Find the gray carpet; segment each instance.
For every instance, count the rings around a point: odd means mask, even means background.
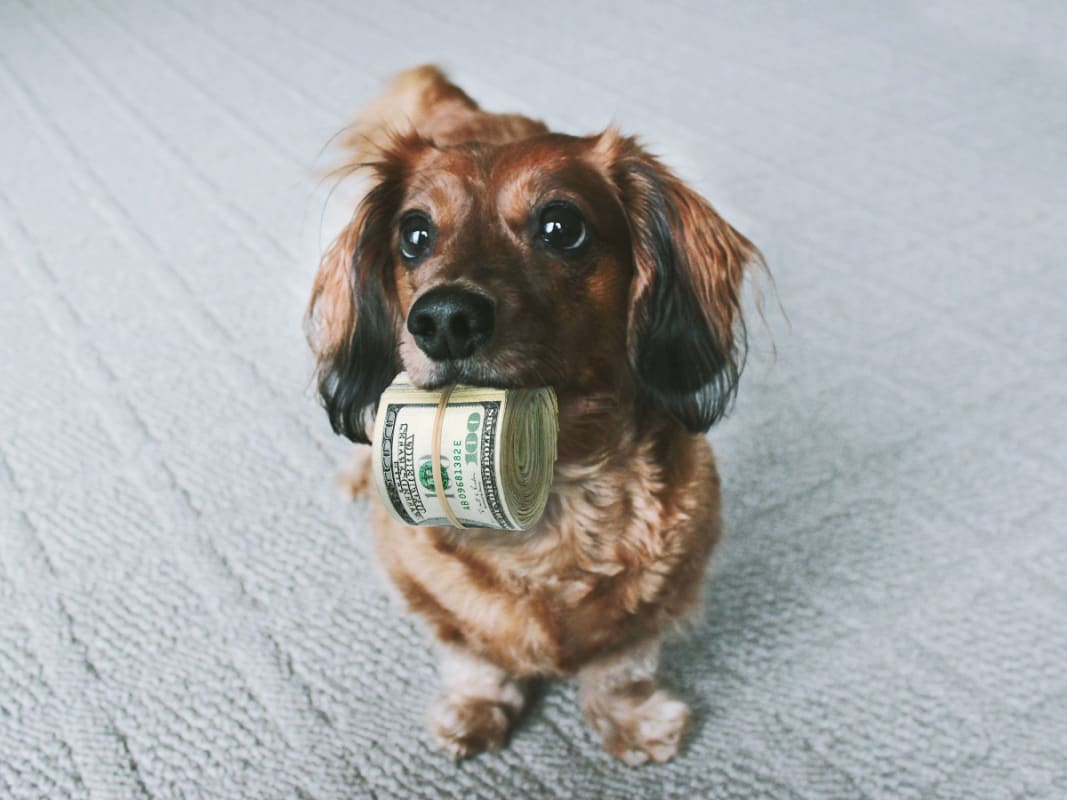
[[[0,13],[0,798],[662,798],[1062,798],[1067,796],[1067,107],[1067,14],[1062,3],[619,3],[548,0],[497,11],[494,3],[255,3],[8,0]],[[322,146],[398,67],[439,61],[486,106],[530,113],[565,131],[591,132],[612,121],[644,138],[765,250],[788,321],[767,286],[766,324],[752,317],[752,352],[735,414],[710,434],[720,456],[728,536],[714,564],[706,615],[689,639],[671,646],[663,674],[696,708],[697,727],[679,760],[665,767],[626,768],[604,755],[579,718],[573,685],[548,686],[505,752],[456,765],[430,749],[420,723],[436,677],[420,628],[390,607],[370,565],[365,507],[343,504],[330,482],[346,451],[306,388],[310,365],[299,325],[317,254],[342,213],[315,175],[332,163]]]

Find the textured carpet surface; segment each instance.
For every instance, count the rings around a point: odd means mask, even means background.
[[[493,3],[228,2],[7,0],[0,16],[0,798],[405,798],[1067,798],[1067,49],[1063,3],[631,3],[546,1],[500,9]],[[390,606],[370,564],[365,506],[340,501],[331,479],[346,453],[306,388],[310,365],[299,325],[317,254],[339,218],[316,175],[332,163],[323,146],[396,68],[436,60],[487,107],[526,112],[577,134],[615,123],[642,136],[765,250],[789,324],[768,295],[766,324],[752,317],[752,353],[735,414],[711,432],[723,475],[728,536],[712,568],[707,611],[691,637],[670,647],[663,676],[694,704],[698,724],[680,758],[666,767],[627,769],[603,754],[579,717],[571,684],[549,685],[505,752],[456,765],[429,749],[421,718],[437,679],[421,629]]]

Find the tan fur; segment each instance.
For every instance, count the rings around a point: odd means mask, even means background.
[[[411,602],[430,621],[440,638],[463,646],[521,676],[572,674],[588,662],[658,637],[672,622],[681,620],[696,607],[706,559],[719,535],[718,481],[707,442],[700,438],[676,442],[678,457],[690,463],[673,474],[680,482],[666,486],[663,467],[651,460],[649,442],[631,443],[614,453],[616,465],[597,460],[559,465],[549,506],[540,522],[527,534],[490,534],[484,537],[457,536],[450,528],[405,528],[382,511],[376,517],[376,547],[385,568]],[[509,536],[521,539],[516,545],[500,540]]]
[[[583,275],[580,297],[564,282],[535,290],[555,293],[558,324],[516,313],[508,320],[517,344],[494,362],[495,377],[514,385],[554,384],[560,398],[560,454],[549,504],[542,519],[527,533],[459,531],[442,528],[407,528],[392,520],[375,497],[375,546],[382,565],[411,610],[423,616],[444,648],[444,692],[431,711],[430,726],[442,747],[459,756],[501,746],[522,705],[520,680],[535,676],[581,676],[584,712],[610,752],[630,764],[673,757],[690,719],[686,705],[655,685],[659,640],[696,610],[707,559],[721,534],[719,480],[708,441],[642,405],[626,359],[633,343],[634,317],[652,277],[652,255],[642,250],[624,216],[654,177],[670,188],[680,220],[677,245],[690,259],[692,289],[710,323],[731,348],[743,268],[756,250],[705,202],[632,142],[612,131],[585,140],[552,140],[541,123],[518,116],[487,114],[433,67],[404,72],[360,117],[349,140],[353,167],[366,160],[401,158],[409,178],[405,198],[443,218],[471,214],[469,187],[494,187],[491,199],[506,217],[512,204],[520,233],[524,198],[551,165],[568,157],[584,164],[573,179],[592,200],[591,214],[607,245]],[[450,259],[418,274],[397,266],[384,293],[400,321],[417,294],[436,281],[475,278],[505,298],[525,266],[513,256],[515,232],[484,229],[448,240]],[[309,310],[309,336],[322,364],[351,337],[356,318],[352,264],[362,209],[323,258]],[[399,360],[417,382],[431,382],[434,370],[398,323]],[[341,481],[353,495],[367,490],[365,448]],[[645,169],[615,194],[606,187],[636,158]],[[559,341],[544,343],[556,327]]]
[[[655,674],[659,654],[657,645],[652,644],[642,648],[635,648],[617,657],[596,662],[583,669],[580,678],[583,711],[590,724],[601,736],[606,750],[629,765],[638,765],[648,761],[663,762],[673,757],[680,747],[681,739],[692,723],[689,708],[669,691],[655,687]]]
[[[444,146],[476,139],[485,142],[509,141],[547,132],[547,127],[542,123],[519,115],[486,113],[461,89],[450,82],[441,70],[431,65],[424,65],[401,72],[393,78],[385,93],[366,107],[357,117],[343,141],[348,151],[365,160],[372,160],[381,150],[398,137],[414,133]]]
[[[522,710],[525,700],[522,687],[514,676],[487,660],[479,657],[460,647],[446,646],[442,648],[441,669],[443,691],[429,709],[428,724],[440,747],[460,758],[486,750],[498,750],[505,744],[511,726]]]

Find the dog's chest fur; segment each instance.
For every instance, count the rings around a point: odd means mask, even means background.
[[[528,533],[456,534],[448,528],[403,528],[384,513],[378,514],[377,549],[387,572],[411,608],[426,618],[443,641],[461,644],[520,675],[572,673],[586,663],[660,633],[671,621],[679,621],[695,608],[708,555],[719,536],[719,483],[710,449],[703,438],[660,430],[611,449],[611,455],[557,464],[555,486],[543,519]]]

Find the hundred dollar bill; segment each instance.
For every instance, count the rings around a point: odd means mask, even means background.
[[[374,481],[387,508],[397,520],[408,525],[453,526],[456,520],[462,527],[526,530],[539,519],[547,501],[556,459],[558,432],[558,410],[555,393],[551,388],[507,390],[459,385],[454,387],[441,414],[440,428],[439,473],[433,466],[433,436],[443,390],[417,390],[402,373],[382,395],[377,412],[372,440]]]

